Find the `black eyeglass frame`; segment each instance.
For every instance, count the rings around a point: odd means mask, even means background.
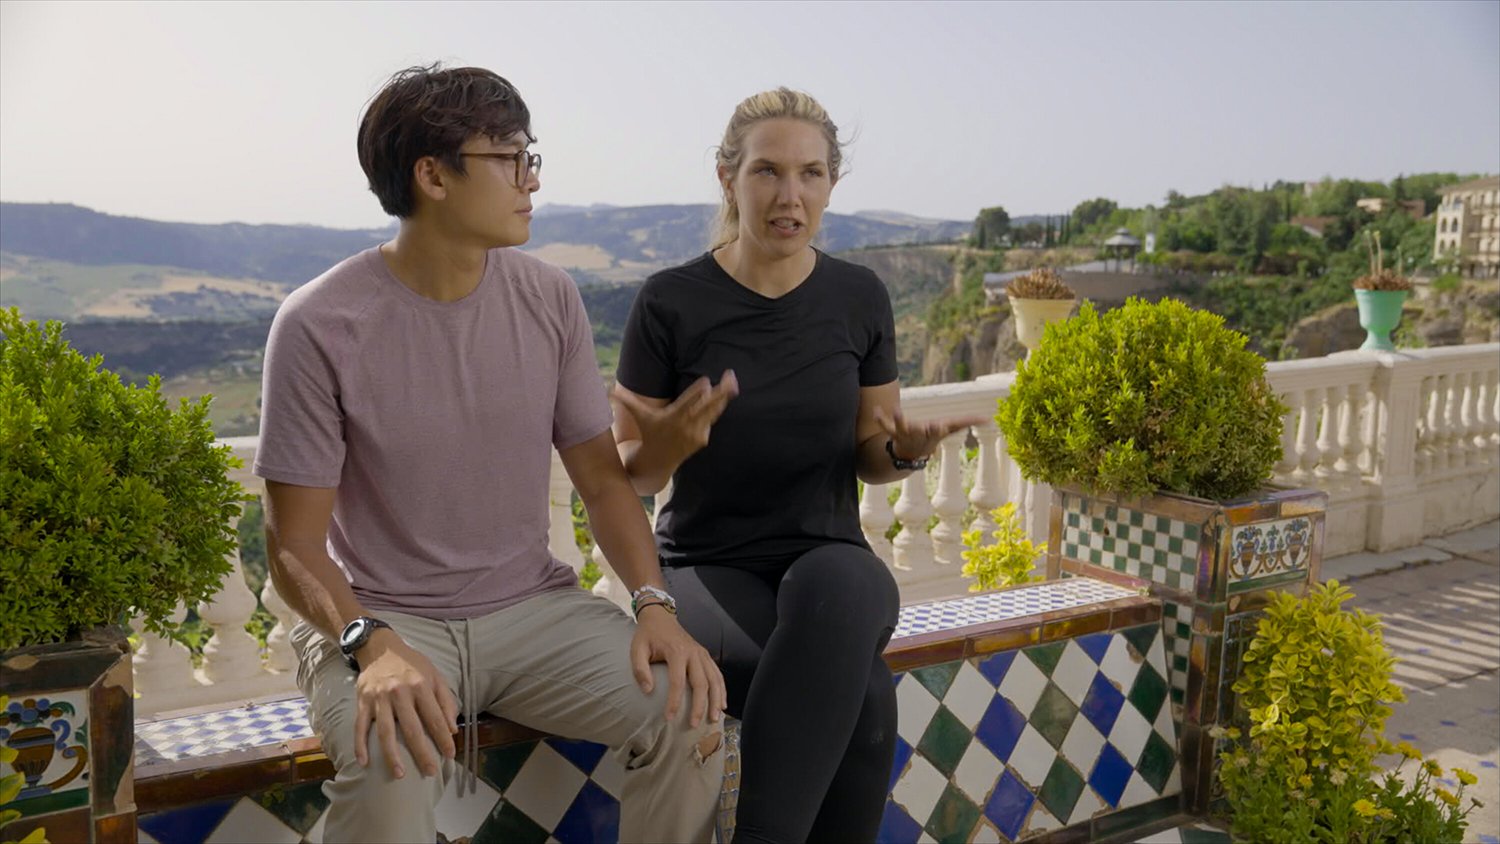
[[[515,183],[518,188],[525,184],[527,172],[538,177],[542,166],[542,155],[528,150],[523,150],[512,153],[476,152],[459,152],[460,157],[477,157],[513,161],[515,165]]]

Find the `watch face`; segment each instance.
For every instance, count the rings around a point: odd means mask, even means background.
[[[340,649],[346,652],[363,643],[370,633],[370,621],[365,618],[357,618],[346,626],[340,637]]]

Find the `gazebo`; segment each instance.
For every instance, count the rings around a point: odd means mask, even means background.
[[[1123,265],[1123,260],[1129,258],[1134,272],[1134,258],[1141,245],[1141,241],[1131,235],[1128,229],[1122,227],[1117,229],[1116,233],[1104,242],[1104,247],[1116,261],[1116,271],[1120,271]],[[1108,267],[1108,259],[1106,259],[1106,270]]]

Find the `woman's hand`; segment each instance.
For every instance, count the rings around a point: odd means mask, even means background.
[[[634,418],[643,445],[668,456],[673,468],[708,444],[711,426],[720,418],[729,401],[739,393],[737,380],[732,370],[726,370],[717,386],[711,386],[707,376],[698,378],[674,400],[664,406],[653,405],[635,394],[616,385],[613,396]]]
[[[910,422],[899,408],[890,414],[882,407],[876,405],[873,409],[874,417],[883,432],[890,438],[895,456],[905,460],[915,460],[932,455],[944,439],[957,431],[982,424],[986,420],[980,416],[969,416],[921,422]]]

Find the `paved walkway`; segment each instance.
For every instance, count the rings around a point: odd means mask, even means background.
[[[1466,841],[1500,844],[1500,520],[1398,552],[1351,554],[1324,562],[1322,579],[1337,579],[1355,591],[1353,605],[1383,617],[1385,642],[1398,657],[1393,679],[1406,692],[1407,703],[1396,705],[1385,732],[1392,741],[1407,740],[1448,770],[1455,766],[1474,772],[1480,781],[1467,792],[1486,804],[1470,814]],[[1449,772],[1443,782],[1455,792],[1459,783]],[[1392,767],[1399,759],[1385,757],[1380,761]]]

